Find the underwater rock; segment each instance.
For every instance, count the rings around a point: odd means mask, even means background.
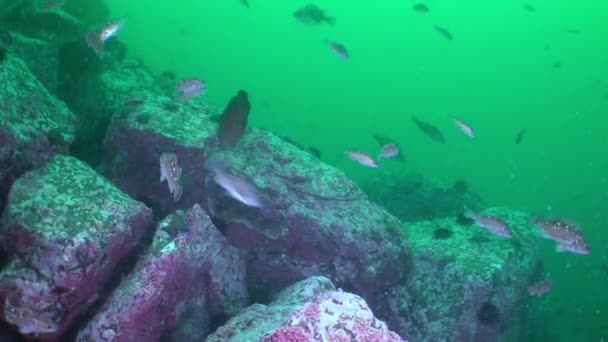
[[[15,182],[9,196],[9,205],[5,214],[2,235],[3,247],[13,258],[0,275],[0,302],[3,306],[0,316],[6,322],[15,327],[24,335],[45,340],[57,340],[62,336],[78,316],[84,312],[113,274],[118,264],[133,252],[144,232],[153,226],[151,210],[141,203],[133,200],[86,165],[74,158],[58,155],[44,167],[27,173]]]
[[[371,200],[381,205],[394,215],[405,222],[435,219],[456,216],[462,213],[464,207],[476,211],[483,209],[486,205],[481,197],[467,189],[466,183],[461,180],[455,182],[452,186],[446,187],[417,173],[407,173],[403,174],[385,174],[381,176],[371,178],[361,185]]]
[[[492,207],[486,213],[502,217],[510,226],[514,236],[510,239],[502,239],[474,225],[463,226],[458,224],[455,219],[442,219],[408,223],[408,238],[412,250],[413,268],[407,280],[385,293],[385,307],[374,312],[384,318],[392,329],[402,336],[414,340],[498,341],[510,326],[528,295],[527,288],[539,261],[538,238],[528,224],[528,214]],[[436,238],[437,228],[450,230],[451,234],[441,239]]]
[[[381,341],[385,342],[402,341],[397,334],[388,330],[386,324],[376,318],[366,303],[361,297],[335,288],[331,281],[325,277],[317,276],[299,282],[280,292],[277,296],[269,305],[255,304],[244,310],[237,316],[231,319],[205,340],[209,342],[248,341],[252,342],[273,341],[288,341],[297,342],[320,341]]]
[[[9,51],[23,60],[32,73],[47,89],[51,93],[56,95],[58,88],[58,65],[59,45],[42,40],[29,38],[17,33],[6,33],[11,35],[11,44],[7,51]]]
[[[62,153],[67,152],[69,144],[73,141],[76,118],[64,103],[54,98],[30,71],[24,62],[9,52],[0,65],[0,119],[0,212],[2,212],[7,194],[14,179],[29,169],[42,166],[56,153]]]
[[[130,58],[119,64],[112,55],[105,56],[103,65],[99,60],[85,44],[84,40],[76,45],[70,46],[70,50],[62,49],[62,56],[61,65],[62,75],[68,75],[66,81],[62,83],[59,96],[66,101],[79,117],[79,124],[76,131],[76,139],[70,150],[76,156],[92,165],[97,166],[101,159],[103,140],[112,117],[116,113],[122,115],[126,111],[138,109],[132,103],[142,101],[146,97],[152,97],[161,96],[162,91],[141,61]],[[85,63],[80,68],[74,65]],[[82,58],[87,55],[92,58]]]
[[[104,174],[132,197],[144,201],[160,216],[200,203],[209,213],[218,227],[227,237],[230,243],[248,252],[248,285],[261,297],[275,293],[299,280],[315,275],[325,275],[338,285],[362,296],[373,308],[373,298],[385,289],[398,282],[407,270],[408,255],[400,221],[380,207],[370,202],[356,184],[340,171],[270,133],[250,128],[235,148],[225,151],[220,148],[217,136],[217,125],[212,116],[206,114],[206,108],[197,101],[178,102],[159,96],[150,96],[143,99],[136,109],[114,116],[105,141]],[[248,207],[229,196],[223,188],[216,184],[208,169],[207,160],[220,158],[227,171],[244,180],[256,189],[262,202],[262,208]],[[180,201],[175,203],[166,183],[160,183],[160,157],[162,153],[174,153],[183,172],[181,180],[183,191]],[[167,111],[163,106],[168,100],[174,111]]]
[[[210,332],[210,321],[216,318],[235,314],[247,304],[247,292],[245,282],[245,264],[237,249],[230,246],[200,206],[195,205],[190,211],[179,211],[163,220],[159,225],[151,247],[138,262],[134,269],[121,283],[95,316],[79,334],[77,341],[105,340],[110,336],[112,341],[161,341],[163,336],[172,336],[171,341],[202,341]]]

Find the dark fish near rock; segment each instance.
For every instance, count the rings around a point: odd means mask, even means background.
[[[416,3],[412,8],[415,12],[422,13],[428,13],[430,10],[428,6],[422,3]]]
[[[313,155],[319,159],[321,159],[321,153],[319,149],[313,146],[311,146],[307,147],[300,143],[294,140],[287,136],[278,135],[281,139],[297,147],[301,150],[310,152]]]
[[[322,9],[316,5],[312,4],[309,4],[295,11],[292,15],[298,20],[306,24],[319,24],[326,23],[332,25],[334,25],[336,21],[335,17],[331,17],[326,15]]]
[[[512,234],[511,230],[506,222],[500,218],[492,215],[482,214],[477,214],[469,211],[465,213],[466,218],[467,217],[474,220],[478,225],[484,228],[491,233],[497,236],[505,238],[511,238]]]
[[[460,194],[463,194],[468,192],[468,184],[465,180],[459,179],[455,181],[450,188],[453,191]]]
[[[341,58],[346,60],[349,59],[349,53],[347,49],[343,44],[336,42],[327,40],[326,42],[328,45],[334,52],[337,55]]]
[[[420,120],[415,117],[411,117],[413,121],[416,125],[426,136],[435,141],[442,144],[445,144],[445,139],[443,133],[435,126],[427,122]]]
[[[452,41],[454,38],[451,32],[449,31],[445,28],[437,25],[433,25],[434,29],[443,37],[447,40]]]
[[[521,129],[523,130],[519,131],[517,135],[516,134],[515,144],[520,144],[523,140],[527,132],[527,129]]]
[[[235,146],[244,134],[246,130],[248,117],[251,107],[250,103],[248,99],[248,94],[244,90],[240,90],[230,101],[219,120],[219,134],[218,132],[220,146],[224,148],[231,148]]]

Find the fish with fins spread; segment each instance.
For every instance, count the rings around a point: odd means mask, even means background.
[[[107,40],[117,35],[118,31],[123,27],[125,20],[123,19],[119,19],[110,22],[103,27],[99,32],[91,31],[87,31],[85,34],[85,39],[88,45],[97,55],[101,57],[104,53],[104,45]]]
[[[375,141],[381,146],[381,150],[379,156],[383,158],[391,158],[396,160],[400,162],[404,162],[403,152],[399,144],[393,139],[375,134],[372,135]]]
[[[374,159],[374,158],[367,154],[362,152],[349,150],[344,152],[353,160],[356,161],[360,164],[369,167],[373,168],[377,168],[378,166],[377,162]]]
[[[316,5],[312,4],[308,4],[303,7],[293,12],[293,16],[299,21],[306,24],[321,24],[325,23],[331,25],[335,25],[336,19],[337,18],[326,15],[322,9]]]
[[[542,219],[535,216],[532,220],[532,224],[540,228],[542,237],[553,240],[557,243],[556,248],[557,253],[567,251],[577,254],[589,254],[591,250],[583,235],[582,228],[576,223],[567,220],[557,219]]]
[[[433,25],[434,29],[443,37],[447,40],[452,41],[454,38],[452,33],[445,28],[441,26],[435,25]]]
[[[167,181],[170,193],[172,193],[175,202],[179,201],[181,197],[183,191],[183,187],[180,183],[180,179],[182,175],[182,169],[179,167],[177,157],[175,154],[169,153],[163,153],[160,158],[160,180],[161,184],[165,179]]]
[[[427,137],[436,142],[441,144],[445,144],[445,139],[443,133],[435,126],[427,122],[421,120],[415,117],[412,117],[413,122],[415,123],[419,130],[423,132]]]
[[[500,218],[496,216],[485,214],[477,214],[471,211],[466,211],[465,216],[475,221],[476,224],[484,228],[491,233],[497,236],[505,238],[511,238],[512,234],[511,230],[506,222]]]
[[[515,143],[516,144],[520,144],[523,140],[527,132],[527,129],[521,129],[516,136]]]
[[[178,93],[178,100],[186,100],[194,98],[205,93],[207,89],[207,83],[199,78],[187,78],[180,81],[176,84],[176,89]]]
[[[543,281],[533,284],[528,287],[528,292],[530,296],[541,296],[548,292],[549,292],[552,287],[552,283],[551,279],[547,277]]]
[[[232,98],[219,119],[219,126],[218,137],[221,148],[231,148],[235,147],[245,133],[247,126],[248,117],[251,107],[247,92],[243,90],[239,90],[237,94]]]
[[[342,44],[334,41],[326,40],[326,43],[336,55],[345,60],[349,59],[350,55],[345,45]]]

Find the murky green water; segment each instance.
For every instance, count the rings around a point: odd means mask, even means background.
[[[250,0],[249,10],[237,0],[165,1],[113,0],[112,16],[128,18],[119,38],[128,44],[130,53],[141,57],[156,71],[174,71],[178,77],[201,77],[208,82],[207,100],[222,107],[241,87],[249,92],[253,107],[250,119],[253,126],[266,128],[322,150],[323,160],[344,170],[360,182],[380,171],[386,174],[416,171],[448,184],[462,177],[491,204],[575,219],[582,224],[593,250],[592,255],[556,254],[552,242],[543,243],[544,264],[554,281],[554,288],[547,296],[530,300],[521,335],[514,334],[514,340],[530,339],[544,329],[557,341],[598,341],[608,339],[608,275],[600,266],[608,260],[608,65],[608,1],[529,1],[536,11],[527,11],[521,1],[429,1],[430,13],[422,14],[411,10],[413,2],[405,0],[367,1],[320,0],[315,3],[337,18],[336,26],[307,26],[295,20],[291,13],[305,1]],[[395,138],[403,147],[407,162],[390,164],[387,171],[360,167],[344,157],[344,149],[357,149],[375,153],[378,147],[370,134],[377,133]],[[446,145],[435,144],[420,133],[411,122],[412,114],[435,124],[446,133]],[[336,57],[324,42],[326,38],[346,44],[352,57],[346,61]],[[477,138],[470,140],[453,125],[452,117],[462,118],[476,129]],[[433,24],[447,28],[455,38],[450,42],[433,30]],[[513,142],[521,129],[528,129],[521,145]]]

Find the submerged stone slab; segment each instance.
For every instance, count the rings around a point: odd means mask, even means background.
[[[536,269],[538,258],[538,238],[528,224],[529,216],[524,213],[498,208],[493,208],[484,212],[503,218],[509,224],[514,236],[510,240],[498,237],[475,225],[463,225],[450,218],[418,222],[408,224],[407,233],[412,252],[413,264],[412,272],[406,281],[390,290],[385,295],[386,306],[376,314],[386,319],[389,326],[401,335],[415,341],[497,341],[509,327],[527,295],[527,287]]]
[[[397,283],[406,272],[407,248],[399,234],[402,224],[380,207],[370,202],[360,189],[343,173],[274,135],[260,130],[249,129],[236,148],[229,151],[220,151],[216,135],[217,125],[200,102],[177,102],[162,97],[144,98],[136,108],[115,117],[106,137],[106,160],[104,173],[130,195],[147,203],[162,214],[200,202],[220,226],[230,243],[249,251],[248,277],[250,285],[258,295],[272,294],[297,281],[315,275],[326,275],[339,286],[363,296],[372,306],[374,297],[383,290]],[[228,170],[257,188],[264,204],[262,208],[248,207],[227,195],[226,191],[216,184],[208,168],[207,161],[220,158]],[[184,189],[181,198],[176,203],[166,183],[161,183],[159,160],[162,153],[176,153],[179,166],[183,171],[181,182]]]
[[[174,341],[202,341],[209,333],[209,324],[211,320],[234,314],[246,305],[247,297],[245,278],[245,264],[239,251],[228,244],[226,240],[214,226],[211,220],[200,206],[196,205],[190,210],[177,212],[160,223],[150,249],[138,262],[135,268],[113,293],[96,315],[79,334],[77,341],[161,341],[163,337],[170,337]]]
[[[3,219],[2,241],[4,250],[13,258],[0,275],[0,317],[25,335],[43,340],[57,340],[68,329],[75,318],[85,311],[111,276],[120,262],[133,252],[144,232],[152,226],[152,212],[146,206],[133,200],[82,162],[70,157],[58,155],[44,167],[27,173],[15,182],[9,196],[9,205]]]
[[[44,165],[55,153],[67,152],[69,144],[73,141],[76,118],[64,103],[54,98],[30,71],[22,60],[16,57],[12,53],[8,53],[0,63],[0,120],[0,212],[5,205],[4,199],[14,179],[27,170]]]
[[[277,296],[268,306],[259,304],[251,306],[230,320],[213,334],[207,338],[206,342],[298,342],[321,341],[373,341],[382,342],[403,341],[395,332],[389,331],[385,323],[375,318],[372,311],[361,297],[335,288],[329,279],[322,277],[312,277],[299,282],[280,292]]]

